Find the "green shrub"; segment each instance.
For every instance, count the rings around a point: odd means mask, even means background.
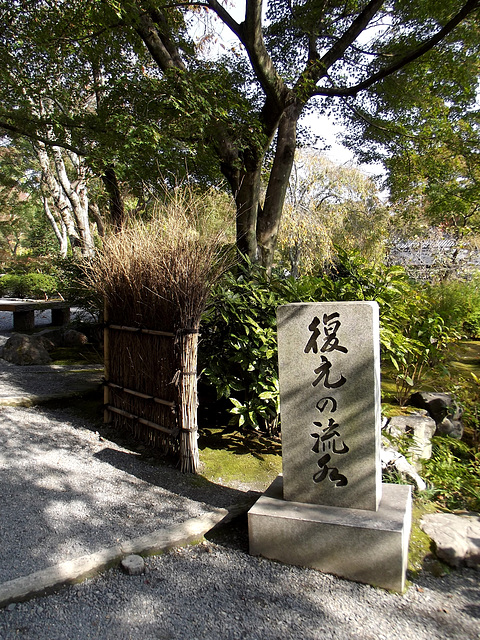
[[[31,273],[40,273],[50,275],[55,275],[56,271],[55,261],[50,257],[35,257],[23,254],[10,259],[6,263],[2,265],[2,273],[9,274],[23,275]]]
[[[480,273],[476,273],[471,280],[452,280],[430,285],[428,289],[428,295],[434,309],[443,319],[446,325],[461,335],[475,339],[480,338]]]
[[[54,276],[40,273],[29,273],[22,275],[10,274],[6,274],[0,278],[0,295],[5,296],[19,298],[32,298],[36,299],[54,296],[58,290],[58,281]]]
[[[322,277],[311,276],[298,279],[277,275],[267,276],[264,270],[245,265],[226,275],[213,292],[210,306],[202,320],[202,339],[200,345],[200,362],[204,380],[217,390],[217,398],[227,399],[231,405],[232,423],[237,426],[274,433],[278,427],[279,411],[276,330],[276,310],[279,305],[294,302],[363,300],[376,300],[380,307],[382,357],[395,371],[398,401],[403,404],[414,386],[419,383],[426,367],[439,362],[444,348],[451,336],[442,318],[433,311],[424,291],[409,279],[402,267],[382,267],[366,265],[357,254],[348,255],[339,251],[339,261],[330,274]]]
[[[60,291],[65,300],[97,318],[101,316],[103,312],[103,300],[99,294],[89,285],[86,273],[87,264],[84,259],[80,259],[73,257],[61,258],[56,261],[56,272]]]
[[[480,510],[480,454],[475,452],[464,442],[448,437],[435,436],[432,440],[433,448],[431,459],[423,461],[423,476],[427,483],[432,485],[435,500],[442,506],[452,510],[459,509]]]
[[[277,431],[279,415],[279,398],[276,330],[276,310],[279,305],[296,301],[312,301],[317,299],[318,282],[314,277],[297,281],[292,278],[267,277],[264,269],[243,265],[225,275],[221,283],[214,290],[210,304],[202,319],[199,358],[203,378],[216,389],[218,399],[224,398],[230,402],[231,423],[239,427],[257,430],[272,434]]]
[[[379,265],[367,265],[362,257],[357,253],[347,253],[338,249],[338,262],[329,279],[323,278],[323,300],[376,300],[380,308],[380,334],[382,361],[392,366],[397,389],[396,397],[399,404],[404,404],[411,393],[413,387],[417,386],[425,372],[426,367],[436,365],[441,359],[445,348],[449,341],[457,335],[436,311],[430,300],[428,289],[410,279],[403,267],[397,266],[387,267]]]

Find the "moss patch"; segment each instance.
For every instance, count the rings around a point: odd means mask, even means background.
[[[244,434],[223,429],[202,429],[199,441],[201,468],[201,477],[208,481],[236,488],[244,486],[254,490],[263,491],[281,471],[281,447],[279,442],[252,434]]]
[[[412,515],[412,528],[410,537],[409,548],[408,569],[411,577],[417,577],[421,571],[427,571],[438,577],[446,574],[449,570],[448,566],[441,562],[435,555],[434,544],[427,534],[421,529],[420,524],[421,518],[427,513],[432,513],[438,511],[432,503],[416,500],[413,502]]]
[[[90,364],[98,364],[103,362],[103,355],[101,349],[90,344],[86,344],[79,347],[58,347],[53,350],[49,354],[52,360],[52,364],[61,365]]]
[[[448,352],[450,361],[454,364],[470,365],[476,368],[480,374],[480,341],[461,341],[450,344]]]

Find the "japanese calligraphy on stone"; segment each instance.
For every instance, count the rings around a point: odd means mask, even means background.
[[[327,395],[320,398],[315,405],[320,414],[319,420],[313,421],[315,431],[310,434],[314,441],[311,451],[320,456],[317,461],[318,470],[313,476],[313,482],[320,483],[327,479],[337,487],[342,487],[348,485],[348,479],[337,467],[339,457],[348,453],[349,449],[341,434],[342,428],[336,421],[333,415],[337,410],[338,402],[334,395]],[[337,334],[341,327],[340,313],[335,312],[330,314],[323,314],[322,322],[316,315],[308,326],[311,335],[304,349],[304,353],[323,354],[329,354],[333,352],[348,353],[348,349],[342,345]],[[337,390],[348,382],[341,372],[335,373],[335,363],[330,360],[331,356],[320,355],[320,365],[312,370],[316,376],[311,383],[314,388],[330,390]]]

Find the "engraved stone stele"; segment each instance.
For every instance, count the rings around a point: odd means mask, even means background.
[[[381,485],[380,432],[381,428],[379,330],[378,305],[374,302],[330,302],[326,303],[296,303],[280,307],[277,312],[283,468],[283,477],[279,476],[248,513],[250,553],[283,562],[317,569],[349,579],[397,591],[404,590],[411,522],[411,488],[405,485]]]
[[[377,302],[328,302],[283,305],[279,308],[277,314],[283,457],[284,498],[289,501],[376,510],[381,498],[380,436],[381,432],[380,391],[379,317]]]

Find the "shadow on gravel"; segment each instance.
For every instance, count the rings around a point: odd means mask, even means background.
[[[155,486],[161,487],[176,494],[196,501],[203,502],[213,507],[226,507],[245,499],[246,493],[242,491],[213,483],[201,476],[190,474],[183,474],[177,469],[158,463],[145,463],[141,466],[138,465],[138,454],[122,451],[106,447],[94,455],[96,458],[111,465],[117,469],[135,476],[141,480]]]
[[[205,513],[205,505],[228,506],[245,493],[206,482],[197,485],[197,476],[186,476],[175,468],[146,462],[140,455],[115,449],[115,444],[104,439],[91,423],[64,409],[1,407],[0,413],[0,581],[4,582],[117,543]]]

